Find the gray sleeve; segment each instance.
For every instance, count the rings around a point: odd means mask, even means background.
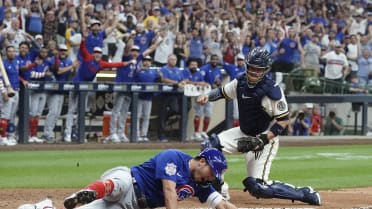
[[[216,101],[225,97],[223,96],[222,92],[221,87],[217,87],[219,88],[212,89],[208,94],[208,101],[212,101],[210,102]]]

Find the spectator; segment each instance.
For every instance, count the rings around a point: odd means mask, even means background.
[[[58,20],[53,10],[49,10],[48,12],[47,10],[46,16],[43,20],[43,29],[42,33],[44,38],[44,43],[48,43],[50,39],[51,40],[57,41],[57,37],[56,35],[58,31]]]
[[[154,65],[158,67],[162,67],[168,63],[169,64],[167,59],[173,53],[175,37],[175,32],[176,28],[174,22],[167,22],[164,17],[160,17],[162,18],[159,18],[159,30],[160,36],[157,41],[163,40],[157,48],[156,48],[154,56]]]
[[[304,46],[304,60],[306,68],[314,70],[315,74],[314,72],[315,75],[319,75],[320,71],[319,66],[319,61],[321,54],[321,49],[319,45],[318,46],[319,41],[319,37],[317,35],[313,34],[310,41]]]
[[[335,110],[331,110],[326,118],[325,117],[323,128],[324,126],[324,135],[342,135],[344,127],[343,126],[343,122],[341,118],[336,115],[336,111]]]
[[[225,63],[223,64],[223,68],[228,74],[230,78],[230,82],[231,81],[238,77],[238,76],[246,71],[245,59],[244,55],[240,53],[236,57],[236,65]],[[239,125],[239,119],[238,106],[237,99],[234,99],[233,102],[233,127],[238,127]]]
[[[305,115],[305,114],[302,110],[300,111],[299,111],[295,120],[293,123],[293,135],[296,136],[308,136],[310,132],[311,123],[311,119]]]
[[[358,45],[359,45],[357,38],[357,36],[353,34],[353,35],[350,36],[350,43],[346,46],[347,50],[346,54],[350,68],[350,75],[356,75],[358,71],[358,68],[357,61],[359,49]]]
[[[83,40],[80,45],[80,51],[82,55],[83,60],[76,74],[73,79],[73,82],[77,83],[81,82],[92,81],[95,77],[98,72],[104,68],[113,68],[125,66],[129,65],[133,63],[133,61],[127,62],[117,62],[109,63],[102,60],[102,49],[99,47],[95,47],[93,50],[93,54],[90,54],[85,46],[85,41]],[[64,142],[71,143],[71,139],[74,114],[77,108],[78,95],[78,91],[71,91],[69,94],[69,100],[68,111],[66,121],[66,126],[64,138]]]
[[[360,85],[363,86],[372,85],[372,56],[371,51],[367,49],[363,49],[362,51],[362,55],[358,57],[357,61],[358,67],[358,73],[357,73],[359,80]]]
[[[118,21],[116,17],[117,17],[117,12],[110,13],[110,14],[108,18],[110,20],[114,19],[113,20],[111,25],[106,25],[108,26],[103,29],[101,27],[101,23],[99,20],[95,19],[91,20],[90,25],[90,31],[86,38],[86,47],[89,53],[93,52],[94,47],[98,47],[102,48],[103,46],[103,40],[116,28]],[[87,27],[85,21],[86,18],[85,13],[85,9],[81,9],[80,19],[81,23],[81,29],[84,34],[87,30]],[[86,0],[81,0],[81,2],[82,8],[86,8]]]
[[[189,49],[186,44],[186,39],[184,34],[182,33],[177,33],[173,51],[177,58],[177,62],[176,66],[182,68],[184,68],[186,65],[186,60],[188,59],[189,55]]]
[[[248,34],[245,38],[245,41],[242,46],[242,52],[245,58],[247,56],[251,49],[255,48],[255,45],[253,41],[252,42],[252,37],[249,35]]]
[[[144,20],[143,23],[144,21],[144,26],[146,27],[150,24],[155,24],[153,25],[158,26],[159,17],[161,16],[160,10],[159,6],[154,6],[151,11],[152,12],[151,15],[147,16]]]
[[[342,82],[346,77],[349,73],[348,61],[345,55],[342,51],[342,46],[339,44],[337,44],[335,50],[322,55],[321,59],[323,59],[326,61],[326,65],[324,75],[325,78],[328,83],[326,91],[329,92],[335,92],[336,90],[335,86],[329,86],[330,83],[335,82]]]
[[[140,53],[143,53],[152,43],[154,39],[155,41],[157,37],[154,35],[156,35],[154,31],[146,31],[144,25],[145,24],[139,23],[136,26],[136,32],[134,40],[134,44],[140,47]]]
[[[219,37],[219,33],[217,29],[215,28],[210,31],[205,32],[207,33],[206,35],[204,47],[205,47],[204,54],[204,58],[206,61],[209,57],[210,59],[210,55],[215,54],[218,56],[219,60],[219,61],[223,61],[222,56],[221,42]]]
[[[218,59],[217,55],[213,54],[211,58],[210,62],[204,65],[200,68],[201,72],[201,73],[204,77],[204,81],[210,85],[212,89],[216,89],[217,88],[221,85],[222,79],[222,75],[220,66],[218,66]],[[207,131],[209,127],[210,122],[212,115],[213,109],[213,105],[210,101],[202,106],[202,110],[200,111],[198,116],[200,117],[204,116],[203,121],[203,125],[201,135],[204,139],[208,139]]]
[[[53,131],[55,127],[57,120],[61,114],[62,106],[64,102],[64,93],[59,91],[49,92],[47,97],[48,113],[45,118],[44,133],[44,138],[46,143],[55,143],[55,135]],[[75,71],[80,63],[74,62],[68,57],[68,47],[64,44],[60,44],[58,48],[58,55],[52,58],[51,63],[57,64],[51,70],[53,73],[53,75],[58,82],[63,82],[68,81],[71,73]]]
[[[364,19],[361,14],[355,14],[354,16],[349,19],[349,20],[351,23],[349,29],[349,34],[356,34],[360,33],[361,34],[365,34],[367,27],[367,19]]]
[[[28,140],[29,143],[42,143],[45,141],[36,135],[38,130],[39,119],[44,109],[46,103],[47,93],[44,91],[33,91],[30,95],[30,117],[29,121],[30,133],[30,137]],[[49,81],[48,77],[54,76],[50,71],[51,62],[48,59],[48,48],[41,48],[39,55],[34,59],[33,67],[29,70],[31,71],[30,76],[30,81]]]
[[[77,58],[78,53],[81,40],[81,33],[79,33],[78,28],[78,20],[76,19],[71,18],[69,19],[68,20],[68,27],[67,27],[65,35],[66,45],[68,49],[68,54],[70,59],[74,62]]]
[[[288,32],[288,38],[284,38],[278,45],[277,51],[273,53],[273,56],[276,56],[277,59],[273,64],[272,72],[290,72],[294,69],[295,65],[294,56],[297,49],[301,55],[301,62],[303,65],[303,50],[300,42],[299,37],[296,33],[295,29],[291,28]]]
[[[188,80],[187,83],[190,84],[197,86],[200,88],[202,88],[210,85],[204,81],[204,78],[201,72],[198,68],[198,62],[195,60],[190,60],[188,66],[184,71],[184,78]],[[200,104],[196,102],[196,98],[194,98],[194,102],[193,107],[195,112],[194,119],[193,124],[194,122],[194,133],[191,139],[197,141],[202,141],[203,139],[199,130],[200,124],[200,115],[203,113],[201,112],[203,108]]]
[[[6,37],[4,42],[4,46],[12,45],[14,47],[16,55],[18,55],[19,51],[18,47],[21,42],[29,40],[32,36],[28,34],[19,28],[20,24],[18,19],[12,19],[11,26],[12,27],[3,29],[2,34]]]
[[[226,38],[227,42],[224,44],[222,52],[223,56],[223,62],[229,63],[230,64],[234,64],[236,55],[240,53],[240,47],[238,44],[237,40],[237,36],[232,32],[227,32],[226,34]]]
[[[312,118],[311,122],[310,135],[315,136],[319,136],[322,130],[322,125],[323,127],[321,113],[320,114],[320,109],[319,105],[314,105],[313,109],[312,110]]]
[[[137,123],[139,137],[137,142],[149,142],[148,133],[150,119],[151,113],[153,93],[139,93],[138,108],[138,114],[137,118],[138,124]],[[142,58],[142,65],[141,69],[137,72],[136,77],[136,82],[145,83],[153,83],[157,81],[161,80],[159,72],[156,69],[151,67],[152,58],[148,55]]]
[[[167,94],[163,93],[164,94],[160,94],[160,102],[161,100],[160,106],[158,122],[158,133],[159,141],[164,142],[168,141],[165,136],[165,124],[169,117],[176,114],[179,114],[180,110],[179,111],[180,103],[177,93],[171,93]],[[186,83],[186,79],[184,77],[183,72],[176,66],[177,60],[176,55],[172,54],[168,56],[168,64],[162,67],[160,71],[161,73],[163,83],[170,84],[178,87],[179,88],[183,88]]]
[[[201,35],[200,36],[200,31],[198,30],[199,29],[194,27],[192,30],[191,35],[191,39],[187,41],[187,45],[189,49],[189,60],[195,60],[198,62],[198,66],[201,66],[203,63],[202,59],[203,51],[203,47],[204,41]]]
[[[121,92],[115,92],[113,96],[114,97],[113,106],[112,112],[110,120],[110,136],[106,140],[110,140],[115,143],[126,142],[130,141],[125,134],[125,123],[131,102],[131,95],[127,93]],[[159,43],[154,44],[142,53],[140,53],[140,47],[136,45],[133,45],[133,40],[130,40],[127,45],[124,53],[123,60],[129,62],[130,64],[122,67],[117,70],[117,73],[115,78],[115,82],[120,83],[131,83],[135,82],[136,76],[140,69],[139,65],[142,59],[153,51],[157,47]]]
[[[16,145],[17,141],[14,135],[8,136],[8,128],[9,123],[15,124],[17,108],[18,110],[19,95],[19,91],[20,85],[18,77],[19,77],[18,66],[17,61],[15,58],[15,50],[13,46],[6,46],[6,56],[3,62],[5,70],[9,79],[10,84],[13,90],[15,90],[15,96],[9,98],[1,96],[0,99],[0,130],[1,128],[0,137],[0,141],[1,145],[12,146]]]
[[[28,10],[28,19],[27,17],[28,25],[26,31],[32,35],[41,34],[43,31],[43,24],[44,14],[41,5],[41,0],[32,0],[30,5],[26,5]]]

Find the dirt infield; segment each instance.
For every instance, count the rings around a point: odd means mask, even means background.
[[[372,187],[368,188],[348,189],[333,191],[320,191],[322,199],[322,206],[311,206],[297,201],[293,203],[287,200],[273,199],[257,199],[242,191],[236,190],[230,191],[231,199],[232,203],[241,208],[308,208],[331,209],[337,209],[341,208],[345,209],[364,208],[372,208]],[[34,203],[42,200],[48,197],[52,199],[56,208],[59,209],[63,208],[63,199],[76,190],[70,189],[0,189],[0,208],[5,209],[15,209],[19,206],[26,203]],[[199,208],[206,207],[206,204],[201,204],[195,199],[192,199],[180,202],[179,208]]]
[[[273,199],[257,199],[240,190],[230,190],[231,202],[242,208],[319,208],[330,209],[343,208],[347,209],[362,208],[372,208],[372,187],[364,188],[345,189],[334,191],[320,191],[322,198],[322,206],[311,206],[297,201],[293,203],[287,200]],[[21,204],[38,202],[48,197],[52,199],[57,209],[63,208],[62,200],[76,190],[72,189],[0,189],[0,208],[9,209],[15,209]],[[189,148],[198,148],[200,143],[185,143],[173,142],[171,143],[145,143],[140,144],[136,143],[124,144],[102,144],[96,143],[78,144],[32,145],[18,145],[14,147],[0,147],[0,151],[25,150],[44,150],[77,149],[142,149],[146,148],[157,149],[176,148],[180,149]],[[287,139],[281,140],[281,146],[305,146],[330,145],[371,144],[372,140],[367,138],[353,139],[347,137],[339,140],[326,139],[328,138],[311,140],[307,139]],[[201,208],[207,206],[198,203],[196,199],[189,200],[180,202],[179,208]]]

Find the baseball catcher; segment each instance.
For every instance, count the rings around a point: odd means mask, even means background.
[[[257,47],[250,52],[246,60],[247,69],[245,73],[239,76],[222,87],[213,90],[207,95],[203,95],[198,98],[198,102],[204,104],[210,101],[215,101],[221,99],[233,99],[237,98],[238,102],[239,116],[240,127],[236,127],[225,131],[217,135],[213,135],[206,141],[202,143],[201,148],[214,147],[229,153],[245,153],[246,167],[248,176],[243,180],[244,190],[258,198],[277,198],[301,201],[313,205],[321,205],[321,200],[320,195],[310,187],[297,187],[276,181],[269,181],[269,175],[272,162],[276,155],[279,147],[279,139],[278,137],[288,124],[288,106],[283,91],[274,81],[267,77],[267,73],[270,71],[272,63],[270,53],[263,48]],[[228,192],[223,190],[223,185],[221,194],[228,194]]]

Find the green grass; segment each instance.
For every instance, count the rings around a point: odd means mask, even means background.
[[[124,165],[130,166],[138,164],[148,159],[161,150],[65,150],[63,151],[14,151],[0,152],[0,188],[79,188],[98,178],[104,171],[115,166]],[[286,147],[280,148],[276,159],[273,163],[270,176],[270,179],[293,184],[299,186],[310,185],[318,189],[333,189],[351,187],[359,187],[372,186],[372,151],[372,145],[355,145],[353,146],[331,146],[309,147]],[[231,188],[242,189],[241,181],[246,177],[246,171],[244,159],[242,155],[226,155],[229,162],[229,168],[225,178]],[[188,149],[184,151],[194,156],[198,153],[198,150]]]

